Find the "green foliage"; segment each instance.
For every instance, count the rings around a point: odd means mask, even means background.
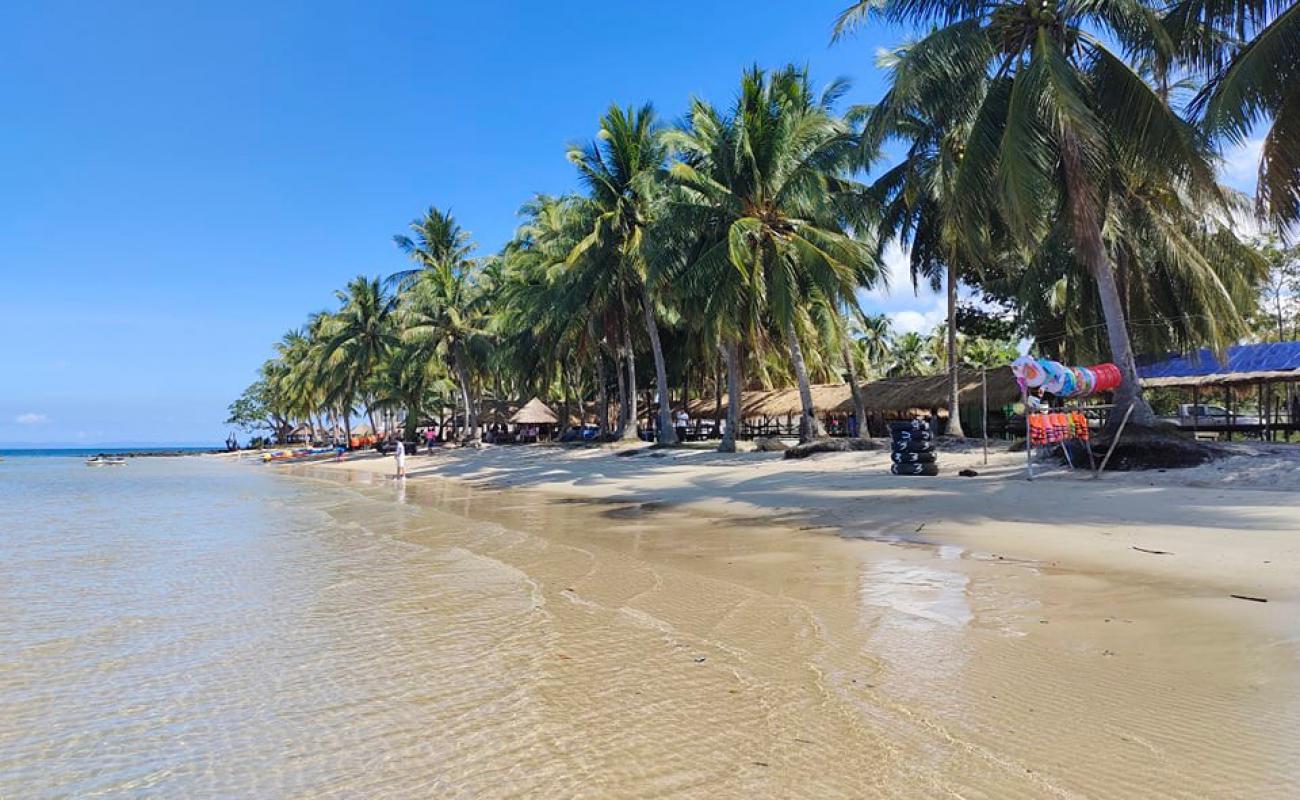
[[[837,40],[873,16],[923,33],[877,59],[888,74],[887,92],[873,105],[837,111],[848,84],[840,80],[817,92],[803,69],[745,70],[733,101],[722,107],[696,97],[680,124],[664,127],[649,106],[609,106],[592,142],[567,149],[582,184],[578,195],[537,196],[523,205],[517,233],[499,253],[480,255],[452,212],[431,206],[393,241],[411,263],[386,278],[358,277],[337,294],[339,304],[283,336],[256,382],[230,407],[230,425],[282,435],[294,422],[347,426],[356,410],[413,421],[456,418],[468,435],[481,404],[538,395],[586,419],[618,393],[623,408],[634,407],[652,373],[665,411],[681,397],[723,393],[724,353],[736,367],[737,385],[797,385],[806,393],[812,380],[929,374],[945,370],[952,336],[957,363],[978,367],[1008,364],[1024,337],[1041,353],[1073,362],[1116,358],[1118,352],[1224,347],[1248,335],[1268,339],[1300,337],[1300,255],[1277,239],[1242,242],[1230,221],[1251,214],[1251,203],[1215,182],[1216,146],[1240,141],[1267,123],[1257,209],[1281,228],[1300,219],[1300,16],[1287,0],[1187,0],[1170,5],[1123,0],[1041,5],[999,0],[873,0],[849,6],[833,25]],[[894,336],[885,317],[863,314],[857,294],[883,281],[882,252],[894,244],[906,249],[913,284],[966,286],[981,302],[954,306],[954,329]]]
[[[228,417],[225,424],[234,425],[247,432],[262,430],[274,431],[275,424],[271,417],[267,400],[268,384],[264,381],[259,380],[250,385],[228,408]]]

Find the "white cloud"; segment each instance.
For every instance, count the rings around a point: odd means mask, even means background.
[[[893,332],[897,335],[913,332],[924,334],[929,334],[939,325],[945,321],[947,316],[946,297],[936,294],[929,298],[929,308],[923,306],[895,311],[887,313]]]
[[[1259,164],[1262,154],[1264,138],[1248,139],[1238,145],[1231,146],[1225,150],[1219,172],[1221,180],[1234,188],[1251,193],[1255,192]]]
[[[17,415],[14,420],[17,424],[26,425],[36,425],[44,423],[48,421],[48,417],[44,414],[32,412]]]
[[[910,271],[910,253],[894,241],[888,245],[882,255],[885,269],[886,281],[863,293],[863,297],[880,300],[904,293],[911,294],[913,289]],[[929,288],[922,286],[922,292]]]

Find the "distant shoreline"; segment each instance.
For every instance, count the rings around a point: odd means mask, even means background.
[[[200,455],[225,451],[218,447],[91,447],[28,447],[0,448],[0,456],[27,457],[82,457],[111,455],[129,458],[146,457],[175,457]]]

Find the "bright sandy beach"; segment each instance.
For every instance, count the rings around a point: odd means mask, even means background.
[[[1300,575],[1300,505],[1288,488],[1299,463],[1282,449],[1240,448],[1240,455],[1193,470],[1108,474],[1100,479],[1058,471],[1026,483],[1021,453],[945,453],[941,478],[891,477],[884,452],[826,454],[793,461],[766,452],[726,456],[691,449],[622,451],[616,448],[491,447],[408,457],[409,479],[394,480],[392,457],[365,456],[286,469],[407,507],[423,505],[500,525],[511,544],[461,536],[462,545],[525,575],[536,604],[549,612],[543,641],[502,643],[497,658],[531,658],[546,691],[538,710],[586,768],[579,783],[594,795],[976,797],[1286,797],[1300,775],[1300,647],[1295,626]],[[493,792],[473,768],[457,784]],[[538,776],[575,774],[543,758]],[[416,543],[426,534],[408,521],[400,535]],[[964,466],[981,472],[972,479],[954,474]]]
[[[959,546],[1009,558],[1031,559],[1066,569],[1165,578],[1201,588],[1232,610],[1226,594],[1264,595],[1279,606],[1241,609],[1254,616],[1276,613],[1282,603],[1300,601],[1300,453],[1287,446],[1236,446],[1237,455],[1190,469],[1109,473],[1094,481],[1089,472],[1039,467],[1035,481],[1025,481],[1025,456],[994,445],[986,467],[978,443],[942,455],[943,476],[909,479],[889,474],[888,450],[822,454],[803,459],[783,459],[780,453],[719,454],[699,449],[508,447],[439,450],[435,455],[408,456],[409,477],[455,478],[493,487],[528,489],[560,497],[624,501],[691,512],[758,518],[851,537]],[[353,454],[346,462],[321,464],[319,470],[393,474],[393,458]],[[961,469],[975,469],[977,477],[958,477]]]

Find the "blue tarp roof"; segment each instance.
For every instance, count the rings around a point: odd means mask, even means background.
[[[1300,371],[1300,341],[1238,345],[1228,348],[1226,363],[1221,363],[1211,350],[1203,349],[1187,356],[1173,356],[1160,359],[1146,357],[1138,360],[1138,375],[1144,379],[1197,377],[1230,373],[1260,373],[1286,371]]]

